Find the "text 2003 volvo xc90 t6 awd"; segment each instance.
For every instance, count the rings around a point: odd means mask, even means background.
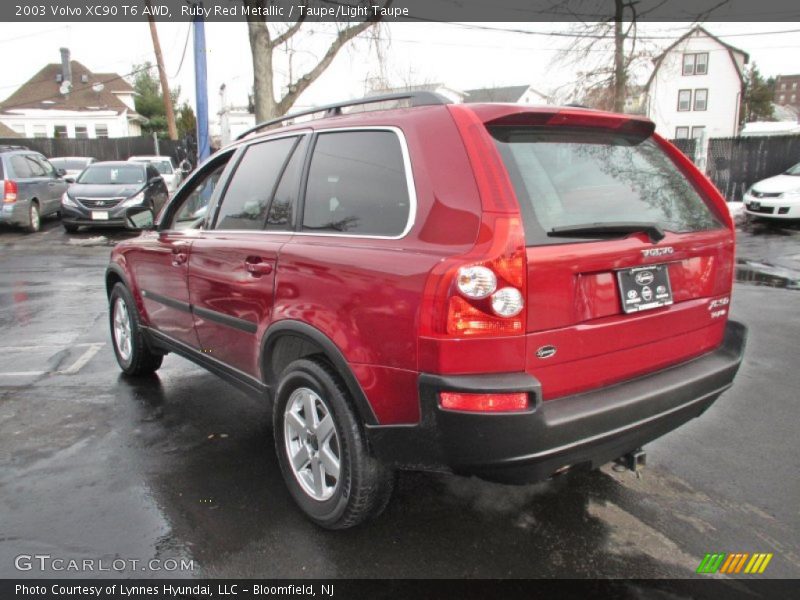
[[[344,529],[379,513],[389,500],[396,468],[450,471],[512,482],[536,481],[570,469],[593,468],[626,455],[704,412],[732,383],[744,350],[745,327],[728,319],[734,260],[734,228],[724,202],[712,184],[644,118],[579,109],[490,104],[452,105],[430,93],[362,100],[405,105],[401,107],[342,115],[349,103],[324,108],[324,118],[273,128],[265,123],[214,155],[180,188],[153,227],[149,210],[128,209],[129,226],[150,230],[115,247],[107,274],[112,334],[117,359],[124,372],[134,375],[155,371],[168,351],[180,354],[273,404],[275,450],[288,487],[302,511],[323,527]]]

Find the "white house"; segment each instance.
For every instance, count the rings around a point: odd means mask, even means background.
[[[116,73],[93,73],[78,61],[70,60],[69,49],[61,48],[61,63],[49,63],[0,104],[0,121],[22,137],[35,138],[106,138],[136,136],[141,135],[141,123],[147,121],[135,111],[134,102],[135,92],[131,85]]]
[[[645,87],[647,116],[656,123],[656,131],[667,138],[694,138],[702,141],[700,152],[704,149],[706,139],[714,137],[732,137],[737,134],[744,83],[744,65],[750,60],[747,53],[724,42],[698,25],[678,39],[654,60],[654,69]]]
[[[521,85],[517,86],[510,86],[474,89],[466,90],[464,102],[469,103],[481,103],[492,102],[513,103],[527,105],[546,105],[553,104],[553,99],[549,96],[538,91],[529,85]]]

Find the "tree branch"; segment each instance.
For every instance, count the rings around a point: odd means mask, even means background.
[[[337,54],[349,41],[381,20],[380,16],[374,16],[364,21],[341,30],[329,47],[325,54],[316,65],[302,76],[295,82],[289,82],[288,91],[278,103],[278,112],[283,115],[294,103],[297,99],[325,70],[331,63]],[[382,7],[387,8],[392,4],[393,0],[388,0]]]
[[[296,22],[285,31],[276,38],[273,42],[275,46],[279,46],[285,42],[297,33],[305,20],[306,16],[304,12]]]

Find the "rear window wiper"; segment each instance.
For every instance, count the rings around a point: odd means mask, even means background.
[[[612,237],[632,233],[643,232],[648,234],[651,242],[656,243],[662,240],[665,236],[665,232],[658,224],[650,222],[600,222],[554,227],[546,233],[550,237],[585,237],[586,235],[595,236],[608,236]]]

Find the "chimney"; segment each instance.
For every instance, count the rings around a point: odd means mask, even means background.
[[[68,48],[60,48],[61,58],[61,73],[63,81],[72,83],[72,77],[70,59],[70,52]]]

